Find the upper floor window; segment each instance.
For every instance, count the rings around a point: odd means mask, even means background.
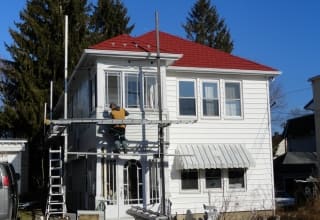
[[[148,109],[153,109],[157,108],[158,103],[157,90],[157,79],[155,74],[147,73],[142,73],[142,78],[138,72],[127,73],[119,72],[106,72],[105,81],[106,88],[105,99],[106,106],[109,106],[110,103],[114,103],[120,106],[123,106],[127,108],[138,108],[142,107]]]
[[[203,82],[202,85],[202,110],[203,116],[219,116],[219,102],[218,83],[216,82]]]
[[[96,74],[94,77],[89,80],[89,108],[90,112],[94,111],[97,106],[97,102],[96,89],[97,84],[96,83]]]
[[[114,73],[109,72],[107,73],[106,74],[106,102],[109,106],[110,103],[114,103],[118,105],[120,105],[122,104],[121,99],[121,88],[120,73],[118,72],[112,72]]]
[[[138,76],[138,74],[126,74],[125,77],[125,107],[128,108],[136,108],[140,107],[140,99],[139,101],[140,95],[140,84]]]
[[[157,84],[157,80],[156,75],[144,75],[144,108],[148,108],[153,109],[157,108],[158,104],[158,95]]]
[[[184,116],[195,116],[196,114],[196,107],[195,88],[195,82],[193,81],[181,81],[183,80],[179,81],[179,115]]]
[[[225,102],[226,116],[241,116],[242,112],[241,107],[241,87],[240,82],[226,82],[225,85]]]

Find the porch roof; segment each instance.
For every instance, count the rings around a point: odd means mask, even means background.
[[[222,168],[247,168],[255,164],[253,159],[249,151],[241,144],[183,144],[178,146],[175,153],[179,155],[175,157],[175,164],[177,169],[199,169]]]

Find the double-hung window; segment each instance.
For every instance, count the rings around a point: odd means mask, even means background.
[[[128,108],[136,108],[140,107],[140,85],[139,78],[138,74],[134,74],[128,73],[125,76],[125,107]]]
[[[245,186],[245,169],[239,168],[235,168],[231,169],[228,169],[229,187],[231,189],[243,189]]]
[[[120,106],[122,105],[121,98],[121,83],[120,72],[107,72],[106,75],[106,104],[109,105],[110,103],[114,103]]]
[[[144,108],[150,109],[154,109],[157,108],[158,104],[158,95],[157,80],[156,75],[146,74],[145,74],[143,79],[144,83],[143,82],[144,94]]]
[[[226,116],[233,116],[237,117],[242,115],[241,104],[241,87],[240,82],[226,82],[225,85],[225,104]]]
[[[196,107],[195,88],[195,81],[186,81],[183,80],[179,81],[179,115],[182,116],[195,116],[196,114]]]
[[[203,82],[202,85],[202,112],[203,116],[219,116],[219,102],[218,83],[216,82]]]
[[[181,173],[181,189],[184,190],[197,190],[198,188],[198,170],[194,169],[190,169],[192,170],[182,170]]]
[[[217,188],[221,188],[222,184],[221,183],[221,169],[205,169],[205,178],[206,188],[208,189]]]

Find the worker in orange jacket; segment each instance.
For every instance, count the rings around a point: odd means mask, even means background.
[[[125,137],[125,133],[126,125],[124,124],[115,124],[110,128],[110,132],[115,138],[115,148],[114,153],[120,153],[120,152],[122,149],[124,153],[127,153],[127,148],[128,146],[127,141]],[[122,120],[126,119],[124,118],[129,115],[128,111],[127,111],[123,108],[121,108],[114,103],[111,103],[110,105],[111,111],[110,115],[112,119]]]

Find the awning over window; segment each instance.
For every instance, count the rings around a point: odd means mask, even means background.
[[[175,158],[175,164],[177,169],[194,169],[225,168],[247,168],[254,165],[254,161],[251,156],[247,149],[241,144],[186,144],[182,145],[178,145],[176,150],[176,154],[178,154]]]

